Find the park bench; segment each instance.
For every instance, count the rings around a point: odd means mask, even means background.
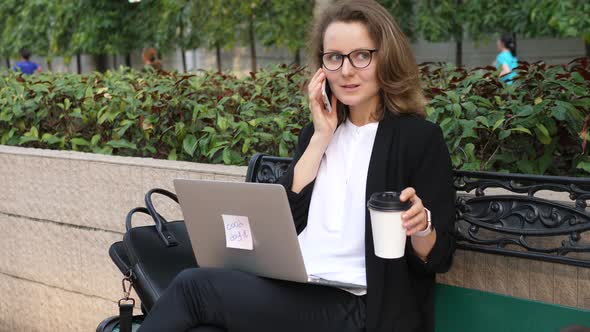
[[[454,174],[454,185],[458,192],[456,203],[456,221],[454,232],[459,249],[569,265],[590,270],[590,214],[587,210],[587,202],[590,198],[590,178],[579,178],[462,171],[456,170]],[[590,327],[590,311],[575,307],[569,307],[460,287],[442,284],[437,284],[436,309],[436,332],[443,332],[554,331],[590,331],[581,326]],[[249,161],[246,178],[246,182],[276,183],[290,165],[292,159],[261,154],[256,154]],[[550,200],[538,197],[540,192],[567,193],[570,201]],[[122,251],[124,247],[112,245],[111,249]],[[119,252],[120,258],[125,259],[125,252]],[[558,243],[561,236],[566,238]]]
[[[590,214],[587,210],[587,202],[590,198],[590,178],[578,178],[464,171],[456,170],[454,174],[454,185],[457,190],[455,235],[459,249],[570,265],[590,269]],[[437,332],[560,331],[574,325],[586,326],[590,332],[590,312],[579,308],[562,306],[460,287],[437,284],[436,309],[436,328]],[[247,182],[275,183],[288,168],[292,158],[286,158],[257,154],[250,161],[246,178]],[[537,197],[540,192],[568,193],[570,202],[553,201]],[[555,244],[561,237],[566,237],[561,243]]]

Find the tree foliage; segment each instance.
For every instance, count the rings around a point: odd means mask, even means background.
[[[422,0],[419,5],[418,28],[420,34],[425,40],[433,42],[440,42],[453,40],[458,41],[462,40],[461,26],[464,14],[459,5],[457,0]]]
[[[28,48],[35,54],[42,56],[70,56],[81,53],[92,54],[123,54],[149,46],[154,46],[164,52],[178,48],[182,49],[207,48],[231,48],[238,42],[244,45],[250,44],[249,31],[250,27],[249,20],[253,19],[254,34],[264,46],[283,46],[294,52],[305,46],[306,31],[312,22],[314,1],[298,0],[288,2],[267,0],[240,1],[236,0],[202,0],[198,1],[182,0],[146,0],[133,4],[123,1],[101,0],[35,0],[23,2],[18,0],[5,0],[0,3],[0,22],[6,23],[0,26],[0,56],[15,57],[21,48]]]
[[[46,1],[30,1],[4,0],[0,2],[0,34],[1,41],[0,44],[0,51],[5,56],[17,54],[20,48],[27,48],[43,55],[49,55],[49,34],[48,27],[50,26],[51,20],[47,14],[51,5]]]
[[[378,0],[378,2],[390,12],[404,33],[411,39],[415,39],[416,35],[416,30],[417,24],[415,7],[416,1],[412,0]]]
[[[307,32],[312,22],[314,2],[309,0],[293,0],[289,1],[267,1],[262,9],[257,15],[256,28],[259,38],[263,45],[268,46],[273,46],[273,45],[286,47],[292,52],[305,47],[306,43]]]
[[[536,27],[541,27],[545,25],[549,26],[553,35],[564,37],[582,37],[586,43],[590,43],[590,2],[583,0],[569,0],[557,1],[543,0],[531,9],[531,17],[532,25]]]
[[[1,0],[0,5],[0,57],[16,57],[20,48],[28,48],[35,54],[47,57],[62,56],[69,57],[75,54],[124,54],[153,45],[165,53],[178,48],[183,49],[205,48],[214,49],[233,47],[237,44],[252,45],[252,35],[261,45],[286,47],[293,53],[305,46],[307,31],[311,25],[315,1],[305,0],[280,1],[272,0],[144,0],[138,3],[108,0]],[[412,39],[423,38],[429,41],[460,41],[465,38],[479,40],[499,32],[513,32],[524,37],[580,37],[590,44],[590,3],[586,0],[523,0],[519,1],[501,0],[496,1],[474,0],[377,0],[393,14],[402,29]]]
[[[466,31],[464,37],[477,41],[487,38],[491,35],[504,32],[513,32],[520,36],[529,38],[546,37],[575,37],[584,38],[587,42],[590,38],[590,2],[582,0],[566,0],[562,1],[546,0],[522,0],[518,1],[502,0],[493,1],[475,0],[422,0],[418,12],[418,29],[423,38],[430,41],[441,41],[460,40],[459,32],[461,27]]]

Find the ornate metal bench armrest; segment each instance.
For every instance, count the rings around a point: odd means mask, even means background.
[[[457,190],[473,194],[469,195],[463,194],[458,195],[456,205],[457,220],[455,229],[459,248],[510,256],[520,257],[586,267],[590,267],[590,243],[583,241],[590,239],[590,214],[586,211],[587,201],[590,197],[590,180],[581,178],[524,175],[481,172],[455,171],[455,186]],[[564,202],[540,198],[536,196],[541,191],[561,192],[569,194],[570,202]],[[502,189],[504,193],[488,194],[489,189]]]
[[[288,158],[273,156],[257,153],[250,160],[246,177],[246,182],[267,183],[276,183],[279,179],[287,170],[292,161],[292,158]]]

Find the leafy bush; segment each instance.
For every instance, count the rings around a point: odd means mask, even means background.
[[[521,63],[517,69],[518,77],[511,86],[497,81],[497,72],[491,67],[468,70],[442,66],[421,66],[426,91],[431,100],[427,111],[429,119],[441,125],[452,155],[453,166],[470,170],[483,170],[540,174],[569,175],[582,175],[590,173],[590,160],[586,143],[588,136],[588,116],[590,112],[590,69],[588,58],[581,58],[562,66],[549,66],[541,62],[533,64]]]
[[[267,71],[261,71],[243,79],[219,73],[205,72],[198,75],[184,75],[180,73],[166,73],[126,71],[109,72],[105,74],[95,73],[85,76],[70,74],[45,74],[29,76],[8,75],[0,79],[0,144],[83,151],[99,153],[174,159],[214,163],[245,164],[250,156],[259,151],[288,156],[296,141],[299,130],[309,119],[304,109],[306,102],[300,90],[304,79],[300,69],[280,66]]]
[[[198,74],[140,72],[124,70],[104,74],[94,73],[87,75],[61,74],[22,76],[10,73],[0,77],[0,144],[59,149],[69,149],[89,152],[244,165],[252,154],[259,152],[288,156],[293,151],[300,128],[310,120],[303,88],[309,72],[300,68],[277,66],[243,78],[212,72],[202,72]],[[590,113],[590,66],[587,59],[578,59],[565,66],[548,66],[543,63],[522,63],[518,69],[518,77],[512,86],[498,83],[495,67],[468,69],[429,64],[421,66],[424,88],[430,101],[427,111],[429,119],[441,125],[451,152],[454,167],[463,169],[562,175],[588,175],[590,171],[590,157],[585,143],[588,137],[588,117]]]

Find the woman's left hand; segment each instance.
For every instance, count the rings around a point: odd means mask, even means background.
[[[400,201],[404,202],[409,200],[412,204],[411,208],[406,211],[402,214],[402,218],[403,226],[406,230],[406,234],[409,236],[415,233],[426,229],[428,225],[428,219],[426,211],[421,199],[417,196],[415,189],[410,186],[402,191],[400,197]]]

